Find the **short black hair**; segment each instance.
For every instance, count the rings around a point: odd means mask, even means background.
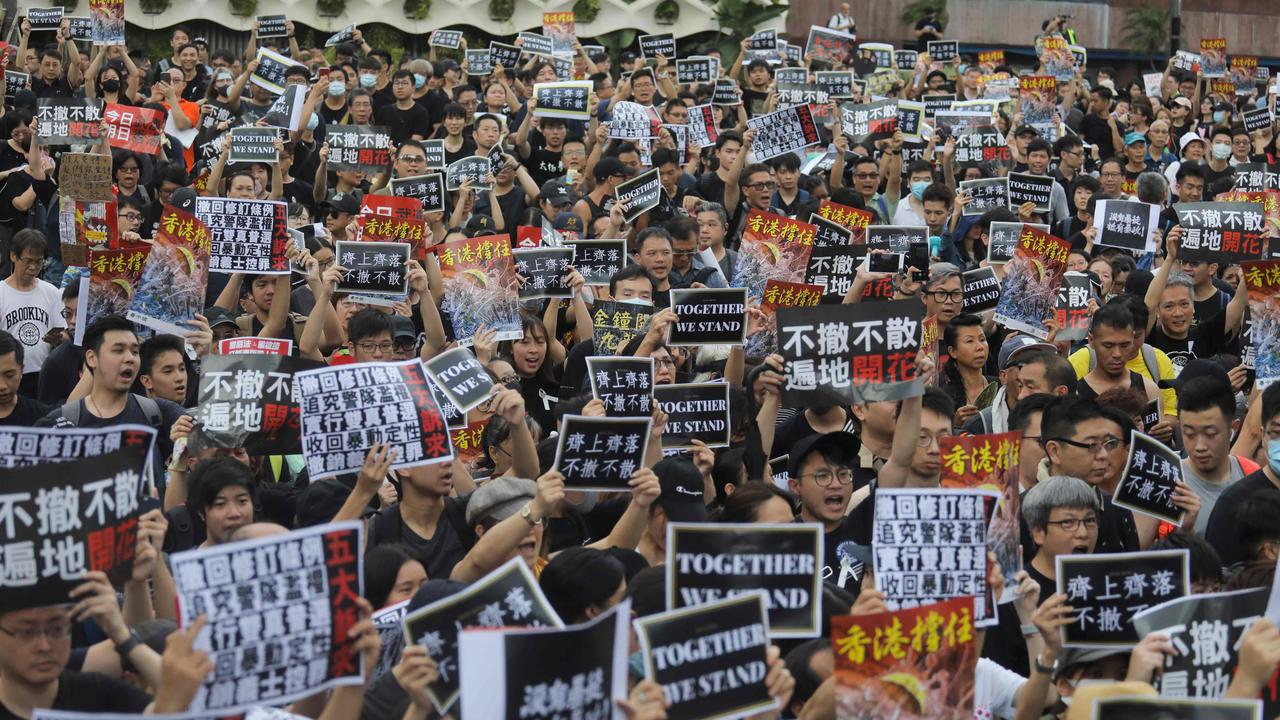
[[[1198,178],[1204,182],[1206,179],[1206,174],[1203,168],[1199,164],[1190,162],[1182,162],[1174,178],[1180,183],[1187,177],[1191,177]]]
[[[1048,141],[1041,137],[1036,137],[1029,142],[1025,152],[1028,155],[1034,152],[1043,152],[1052,157],[1052,147]]]
[[[1091,334],[1095,328],[1106,327],[1118,330],[1133,330],[1136,326],[1133,314],[1123,303],[1109,302],[1097,310],[1092,319],[1090,326]]]
[[[638,264],[633,263],[627,265],[622,268],[611,277],[609,283],[610,296],[616,295],[616,287],[619,282],[640,278],[644,278],[648,280],[652,287],[652,292],[657,295],[659,283],[644,267]]]
[[[944,330],[943,335],[944,346],[948,348],[953,348],[958,340],[959,332],[959,328],[974,327],[982,328],[982,319],[977,315],[969,313],[961,313],[953,318]]]
[[[781,169],[785,169],[793,171],[798,171],[801,167],[800,158],[793,153],[786,153],[769,161],[769,164],[776,170]]]
[[[934,387],[927,387],[922,398],[922,411],[931,411],[949,420],[955,417],[955,405],[952,399],[941,389]]]
[[[465,119],[467,115],[467,111],[465,107],[458,103],[454,102],[449,102],[443,107],[442,114],[444,119],[455,118],[461,118]]]
[[[1202,412],[1216,408],[1220,409],[1227,424],[1230,425],[1236,414],[1236,403],[1230,386],[1217,377],[1209,376],[1201,376],[1188,379],[1180,384],[1177,391],[1178,406],[1180,411]]]
[[[1088,190],[1095,195],[1101,191],[1101,185],[1098,179],[1091,175],[1083,174],[1079,174],[1072,182],[1070,186],[1070,195],[1073,199],[1076,191],[1082,188]]]
[[[1053,395],[1039,393],[1028,396],[1017,402],[1008,415],[1008,429],[1011,431],[1015,430],[1024,432],[1029,426],[1031,418],[1036,412],[1043,412],[1048,405],[1056,399]]]
[[[362,340],[376,336],[382,333],[392,334],[393,330],[389,316],[373,308],[367,308],[358,312],[348,320],[348,339],[353,344]]]
[[[107,315],[92,323],[85,331],[83,341],[83,347],[85,351],[100,352],[106,333],[113,331],[126,331],[137,336],[134,324],[121,315]]]
[[[1280,414],[1280,383],[1276,383],[1268,386],[1263,392],[1262,397],[1262,422],[1264,426],[1271,419]]]
[[[593,606],[602,607],[624,582],[625,572],[621,562],[606,552],[593,548],[575,546],[564,550],[551,559],[539,576],[539,584],[548,601],[560,617],[571,624],[587,621],[586,611]]]
[[[669,245],[672,243],[672,236],[663,227],[648,227],[640,232],[635,241],[635,252],[638,254],[644,246],[647,240],[656,236],[666,239]]]
[[[7,331],[0,330],[0,357],[10,354],[14,354],[16,363],[21,367],[24,361],[24,349],[22,343]]]
[[[200,461],[193,470],[189,478],[190,494],[196,501],[195,506],[201,516],[212,506],[220,492],[228,487],[243,487],[249,492],[253,504],[257,506],[257,489],[251,470],[245,464],[234,458],[228,457],[215,457]]]
[[[23,253],[28,250],[35,250],[43,257],[47,257],[48,251],[48,240],[43,232],[36,229],[26,228],[19,231],[12,236],[10,243],[10,251],[12,256],[16,258],[22,257]]]
[[[1052,438],[1069,437],[1074,434],[1078,425],[1089,420],[1105,417],[1101,408],[1094,399],[1075,396],[1058,397],[1044,409],[1041,424],[1042,444]]]
[[[948,186],[944,183],[935,182],[927,187],[922,195],[921,202],[927,202],[931,201],[944,203],[947,207],[951,207],[954,197],[953,193]]]
[[[699,231],[699,226],[696,220],[684,215],[679,215],[664,223],[662,227],[669,234],[673,241],[677,239],[685,239],[692,235],[696,241]]]
[[[1074,149],[1083,147],[1083,141],[1077,136],[1072,134],[1063,136],[1056,141],[1053,146],[1053,154],[1060,155],[1065,151],[1069,151]],[[1028,151],[1031,149],[1029,145]]]
[[[185,350],[185,341],[176,335],[168,334],[158,334],[143,342],[140,347],[139,376],[150,376],[158,357],[163,353],[169,351],[176,351],[181,357]]]
[[[1269,542],[1280,541],[1280,526],[1275,522],[1275,518],[1280,517],[1280,490],[1266,488],[1252,495],[1247,503],[1241,504],[1236,512],[1236,524],[1240,532],[1240,546],[1248,552],[1250,559],[1255,559],[1262,544]]]

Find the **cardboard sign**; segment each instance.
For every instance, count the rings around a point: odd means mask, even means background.
[[[516,339],[522,337],[517,291],[518,281],[512,260],[509,235],[493,235],[442,243],[435,248],[444,282],[444,299],[441,304],[441,313],[449,316],[455,337],[461,346],[468,347],[472,344],[477,328],[481,325],[497,331],[496,341]]]
[[[600,400],[604,405],[606,414],[611,417],[651,417],[653,408],[653,391],[654,361],[652,357],[588,357],[586,361],[593,399]]]
[[[707,57],[681,59],[676,61],[677,83],[682,84],[710,83],[717,79],[718,73],[718,64],[713,58]]]
[[[1055,183],[1053,177],[1018,173],[1010,173],[1008,177],[1008,191],[1009,209],[1016,213],[1022,204],[1029,202],[1035,203],[1035,212],[1041,214],[1049,213],[1051,209],[1052,190]]]
[[[1179,255],[1180,260],[1217,263],[1221,266],[1262,259],[1266,249],[1266,239],[1262,237],[1265,226],[1265,205],[1257,202],[1200,202],[1196,203],[1176,203],[1173,207],[1184,230]]]
[[[347,270],[337,285],[340,292],[393,296],[399,298],[407,297],[408,289],[407,263],[410,257],[410,247],[408,243],[340,241],[336,243],[335,254],[340,265]]]
[[[823,632],[820,609],[823,550],[822,527],[817,524],[678,523],[668,522],[666,543],[666,594],[668,610],[697,606],[763,590],[771,638],[803,638],[819,636]]]
[[[728,384],[724,382],[665,384],[653,386],[653,399],[669,417],[662,438],[662,447],[666,449],[694,447],[692,440],[699,440],[711,448],[729,446],[731,433]]]
[[[627,264],[626,240],[591,239],[593,240],[567,240],[566,245],[574,249],[573,266],[586,281],[588,285],[607,285],[612,277]]]
[[[641,57],[646,58],[656,58],[661,55],[670,60],[678,57],[676,41],[672,33],[661,34],[640,35],[638,39]]]
[[[59,193],[65,197],[78,200],[96,202],[111,202],[116,199],[112,189],[112,157],[107,154],[73,153],[63,153],[60,158],[59,179]]]
[[[592,92],[592,81],[569,81],[571,82],[540,83],[534,84],[534,95],[537,104],[534,110],[535,117],[553,117],[577,120],[586,120],[590,118],[590,99]]]
[[[1081,340],[1086,337],[1091,321],[1091,315],[1088,309],[1089,300],[1094,297],[1089,276],[1082,272],[1067,271],[1064,276],[1055,310],[1059,329],[1057,337],[1064,340]]]
[[[386,169],[392,162],[392,148],[391,137],[386,127],[365,125],[327,125],[326,130],[326,141],[329,145],[330,151],[327,167],[334,171],[364,172],[370,175],[374,175]]]
[[[959,43],[955,40],[939,40],[937,41],[927,41],[927,50],[930,60],[936,62],[949,62],[959,56]]]
[[[622,203],[625,211],[624,215],[626,222],[632,223],[646,212],[659,204],[662,192],[661,183],[657,168],[653,168],[618,185],[615,189],[615,198],[617,202]]]
[[[319,478],[359,472],[368,451],[375,443],[387,443],[397,451],[398,459],[391,467],[413,467],[453,459],[447,429],[441,412],[432,395],[430,383],[420,360],[416,359],[395,363],[365,363],[324,368],[297,373],[296,380],[300,397],[303,451],[311,478]],[[383,424],[369,427],[365,419],[368,414],[377,412]],[[395,399],[390,403],[375,402],[379,396]],[[355,394],[350,390],[358,387],[369,392]]]
[[[288,356],[292,354],[293,346],[293,340],[259,337],[234,337],[221,340],[216,345],[216,354],[227,355],[271,355]]]
[[[465,62],[468,73],[478,76],[485,76],[491,73],[493,69],[493,64],[489,48],[481,48],[477,49],[466,49]]]
[[[1000,283],[992,267],[980,267],[963,273],[962,277],[963,289],[963,313],[978,313],[995,308],[999,301],[1001,293]]]
[[[1059,555],[1056,560],[1056,592],[1067,594],[1068,604],[1078,611],[1077,622],[1062,628],[1064,646],[1088,648],[1133,647],[1139,639],[1132,621],[1137,612],[1190,594],[1189,557],[1185,549],[1094,555]]]
[[[651,307],[641,306],[631,303],[596,300],[592,307],[593,337],[594,348],[597,354],[608,355],[615,355],[638,335],[646,330],[649,320],[656,310]]]
[[[1045,339],[1049,333],[1043,322],[1055,311],[1058,292],[1065,271],[1069,245],[1067,241],[1024,225],[1012,260],[1006,263],[1001,299],[996,308],[994,318],[1008,328],[1029,334],[1040,339]]]
[[[679,319],[670,326],[667,342],[671,346],[738,345],[744,343],[746,336],[746,288],[717,289],[709,288],[697,289],[693,288],[681,289],[672,288],[671,293],[671,307]]]
[[[185,628],[202,615],[207,616],[211,630],[198,636],[194,647],[225,660],[207,677],[192,703],[192,711],[231,716],[257,704],[282,704],[332,687],[363,684],[363,659],[353,651],[354,642],[347,633],[358,621],[357,601],[363,593],[363,522],[351,521],[311,527],[286,533],[174,554],[170,559],[177,588],[178,621]],[[283,648],[283,636],[291,638],[287,653]],[[299,606],[307,608],[305,613],[288,612]],[[211,628],[227,628],[215,633]]]
[[[288,274],[290,269],[286,253],[293,242],[288,232],[286,202],[199,197],[195,204],[196,215],[209,230],[211,238],[210,271],[219,273]]]
[[[450,191],[460,190],[466,181],[471,181],[471,189],[474,191],[491,189],[491,185],[488,181],[491,171],[491,164],[489,159],[485,157],[470,156],[458,160],[450,164],[446,171],[446,189]]]
[[[393,196],[400,197],[419,199],[422,213],[443,213],[445,209],[445,181],[443,175],[439,173],[400,178],[393,178],[390,183]]]
[[[1152,236],[1152,229],[1158,227],[1160,206],[1136,201],[1114,200],[1103,200],[1098,202],[1094,216],[1094,226],[1098,231],[1095,243],[1099,245],[1121,248],[1138,252],[1155,252],[1155,241]]]
[[[713,105],[730,106],[735,106],[741,104],[741,99],[736,81],[729,78],[718,78],[715,83],[711,102]]]
[[[572,298],[574,294],[573,288],[566,284],[566,277],[571,268],[574,257],[574,248],[542,248],[513,250],[512,256],[517,272],[525,280],[519,291],[520,300],[552,298]]]
[[[1122,720],[1139,717],[1175,718],[1179,720],[1199,720],[1206,717],[1215,720],[1261,720],[1265,717],[1263,701],[1257,700],[1225,699],[1203,700],[1159,696],[1155,697],[1130,696],[1126,697],[1106,697],[1095,700],[1093,717],[1097,720]]]
[[[455,407],[466,413],[485,402],[492,394],[493,382],[485,366],[478,361],[469,348],[455,348],[433,358],[424,364],[428,374]]]
[[[598,491],[629,491],[628,482],[636,471],[643,467],[652,423],[651,418],[593,417],[566,415],[562,418],[553,467],[564,476],[565,486],[573,490]]]
[[[231,150],[228,160],[233,163],[244,162],[251,163],[255,162],[274,163],[278,160],[275,142],[278,137],[277,132],[272,128],[251,128],[246,127],[231,129]]]
[[[668,718],[679,719],[744,717],[776,708],[778,701],[770,696],[762,678],[767,674],[766,654],[769,642],[769,629],[764,592],[757,591],[721,601],[647,616],[634,621],[635,628],[645,662],[645,677],[662,685],[670,706],[666,710]]]
[[[295,395],[294,378],[298,372],[324,367],[322,363],[302,358],[293,358],[284,353],[292,348],[254,341],[269,341],[269,338],[230,338],[220,343],[219,354],[206,357],[203,362],[199,382],[199,404],[194,415],[198,427],[192,438],[193,448],[244,448],[252,454],[292,454],[301,452],[300,398]]]
[[[123,45],[125,41],[124,0],[90,0],[89,36],[94,46]]]
[[[257,38],[288,37],[287,24],[287,19],[285,15],[281,14],[279,15],[259,15],[257,18]]]
[[[29,23],[29,28],[32,32],[41,31],[57,31],[65,14],[62,6],[48,8],[30,7],[26,9],[26,17]]]
[[[804,50],[804,57],[813,60],[824,61],[834,66],[851,65],[855,54],[856,36],[837,30],[815,25],[810,27]]]
[[[1006,178],[990,178],[984,179],[961,181],[960,186],[961,191],[967,194],[969,201],[963,206],[963,216],[979,216],[992,209],[1008,208],[1010,200],[1010,181]]]
[[[1186,512],[1173,503],[1173,492],[1182,479],[1181,461],[1179,456],[1159,441],[1137,430],[1132,430],[1125,470],[1113,498],[1113,504],[1151,516],[1180,527]]]
[[[325,48],[333,47],[342,43],[353,41],[354,35],[355,25],[348,25],[326,39]]]
[[[93,143],[99,141],[103,106],[101,101],[93,99],[39,98],[36,115],[38,122],[36,139],[40,145],[49,146]]]
[[[772,158],[817,144],[821,140],[809,105],[798,105],[779,110],[764,116],[757,116],[748,120],[748,128],[756,130],[756,134],[752,150],[757,160],[762,162]]]

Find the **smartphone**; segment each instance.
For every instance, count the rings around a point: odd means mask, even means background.
[[[868,255],[868,271],[874,273],[891,273],[896,274],[902,271],[904,260],[904,255],[896,253],[872,253]]]
[[[318,80],[326,80],[330,72],[330,68],[320,68],[317,72]]]
[[[907,256],[907,266],[918,272],[919,277],[927,277],[929,273],[929,245],[927,241],[925,242],[913,242],[910,244]]]

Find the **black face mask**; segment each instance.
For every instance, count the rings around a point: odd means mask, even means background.
[[[121,85],[119,79],[108,79],[101,82],[101,89],[106,92],[115,92],[119,91]]]

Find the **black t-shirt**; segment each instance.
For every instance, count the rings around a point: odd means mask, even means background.
[[[1208,163],[1201,163],[1201,168],[1205,174],[1205,180],[1204,197],[1210,197],[1216,194],[1230,190],[1234,182],[1235,172],[1234,168],[1229,164],[1221,171],[1214,170]]]
[[[83,349],[70,342],[64,342],[51,351],[42,366],[38,385],[37,398],[42,404],[59,405],[65,403],[71,392],[78,383],[83,362]]]
[[[1265,469],[1260,469],[1226,488],[1215,503],[1206,528],[1205,538],[1218,552],[1225,567],[1248,560],[1248,549],[1241,545],[1241,528],[1237,517],[1240,509],[1250,501],[1255,494],[1267,490],[1275,490],[1276,486],[1267,475]]]
[[[1158,322],[1153,328],[1147,339],[1147,343],[1166,353],[1179,372],[1193,357],[1208,358],[1222,352],[1227,342],[1225,328],[1226,312],[1219,312],[1207,321],[1193,327],[1189,330],[1186,337],[1180,340],[1166,336]]]
[[[527,157],[522,158],[522,162],[537,185],[541,186],[545,182],[559,177],[564,174],[564,168],[562,162],[562,151],[549,150],[546,146],[546,138],[536,129],[530,132],[528,140],[530,152]]]
[[[38,77],[31,77],[29,83],[29,88],[39,99],[60,98],[69,98],[73,97],[74,92],[65,77],[66,76],[62,76],[50,83]]]
[[[414,103],[407,109],[400,109],[394,104],[378,107],[375,112],[375,118],[379,124],[386,126],[393,142],[398,146],[415,134],[425,138],[430,134],[431,125],[428,111],[421,105]]]
[[[406,524],[401,516],[396,518],[401,528],[400,537],[394,540],[407,544],[425,567],[429,578],[448,579],[455,565],[462,560],[468,549],[461,543],[460,534],[468,531],[468,528],[454,528],[448,512],[442,512],[438,519],[434,536],[430,538],[422,538]],[[446,497],[444,503],[458,503],[456,499]],[[398,515],[400,510],[398,506],[390,510]]]
[[[748,116],[753,117],[757,115],[763,115],[769,96],[768,92],[756,91],[743,85],[741,99]],[[734,111],[736,115],[736,109]]]
[[[1098,146],[1100,158],[1108,158],[1115,154],[1115,150],[1110,127],[1106,118],[1092,113],[1087,113],[1082,120],[1080,127],[1080,134],[1089,144]]]
[[[456,161],[464,158],[473,156],[478,148],[472,139],[465,139],[457,151],[451,151],[446,145],[445,150],[445,159],[447,164],[451,164]]]
[[[538,376],[520,378],[521,392],[528,414],[536,420],[545,434],[558,426],[555,420],[554,409],[557,402],[560,385],[558,381],[547,382]]]
[[[330,107],[325,102],[319,102],[316,107],[316,111],[320,115],[322,124],[341,124],[343,120],[347,115],[348,109],[345,103],[336,110]]]
[[[793,416],[789,418],[776,428],[773,445],[774,450],[773,457],[779,457],[787,452],[783,449],[789,449],[801,440],[811,435],[819,434],[808,421],[804,412],[798,412]],[[846,419],[843,431],[852,433],[856,431],[856,425],[850,412],[845,409]]]
[[[1197,326],[1208,322],[1218,315],[1222,314],[1231,299],[1228,294],[1220,290],[1217,291],[1206,300],[1194,300],[1194,316],[1193,325]]]
[[[837,586],[856,596],[860,593],[862,577],[865,571],[867,561],[871,558],[869,546],[858,543],[855,539],[854,518],[847,516],[835,530],[823,533],[824,552],[823,581]]]
[[[85,406],[85,400],[78,401],[80,406],[79,422],[74,426],[81,428],[102,428],[128,424],[152,427],[136,396],[131,394],[123,410],[112,418],[100,418],[90,412]],[[160,462],[169,457],[172,450],[172,442],[170,438],[170,430],[176,420],[187,413],[186,409],[176,403],[160,398],[153,398],[161,413],[161,423],[157,430],[156,448],[161,455]],[[67,421],[61,419],[61,408],[57,408],[45,419],[52,420],[55,427],[69,425]]]
[[[36,422],[48,414],[53,408],[49,405],[44,404],[23,395],[18,395],[15,409],[6,417],[0,418],[0,426],[8,426],[27,427],[34,426]]]
[[[49,709],[98,713],[142,713],[153,700],[150,696],[125,682],[99,673],[84,673],[66,670],[59,676],[57,693]],[[0,703],[0,720],[23,720],[18,716]]]

